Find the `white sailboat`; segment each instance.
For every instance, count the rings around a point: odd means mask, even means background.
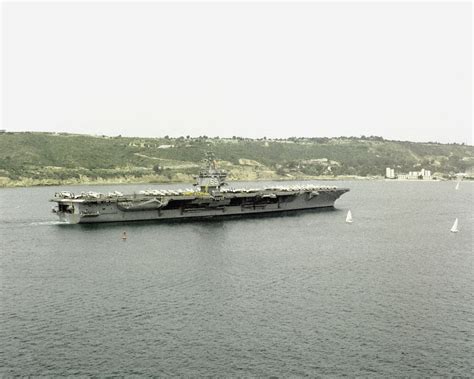
[[[458,218],[456,218],[454,223],[450,231],[454,233],[457,233],[458,231]]]
[[[458,181],[455,188],[457,190],[459,190],[460,185],[460,181]]]
[[[352,215],[351,211],[349,210],[346,217],[346,223],[351,223],[353,222]]]

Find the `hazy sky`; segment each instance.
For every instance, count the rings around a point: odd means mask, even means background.
[[[2,128],[13,131],[60,131],[97,134],[139,136],[190,135],[268,137],[308,136],[377,135],[392,139],[472,143],[472,3],[387,3],[323,3],[250,3],[162,3],[67,2],[33,3],[5,2],[2,8]]]

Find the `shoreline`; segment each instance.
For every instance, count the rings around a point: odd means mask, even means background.
[[[27,178],[17,181],[11,181],[0,183],[0,188],[19,188],[42,187],[67,186],[86,186],[117,185],[143,185],[148,184],[152,185],[175,184],[188,184],[194,181],[192,177],[190,178],[185,178],[165,180],[139,180],[139,178],[134,179],[102,180],[95,181],[93,180],[87,180],[79,181],[73,180],[55,181],[47,179],[40,180]],[[350,180],[382,180],[373,178],[344,176],[334,177],[306,177],[296,177],[290,178],[278,177],[258,178],[254,179],[244,178],[233,178],[228,182],[264,182],[268,181],[285,182],[305,181],[316,180],[327,181]]]
[[[37,179],[25,178],[21,180],[10,180],[0,183],[0,188],[21,188],[40,187],[75,186],[132,185],[143,185],[148,184],[152,185],[175,184],[188,184],[193,182],[192,177],[186,178],[180,177],[180,178],[164,180],[163,178],[150,180],[140,180],[140,178],[120,178],[108,180],[70,180],[56,181],[49,179]],[[454,182],[457,180],[444,179],[422,180],[406,180],[388,179],[381,177],[374,177],[348,176],[340,175],[342,176],[314,176],[274,177],[250,179],[246,178],[234,178],[228,182],[265,182],[269,181],[280,182],[313,181],[375,181],[396,182],[400,183],[409,182],[411,183],[416,182],[444,182],[449,181]],[[470,182],[474,181],[473,179],[463,179],[463,181]]]

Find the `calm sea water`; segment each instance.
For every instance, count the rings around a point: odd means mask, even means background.
[[[0,375],[20,375],[116,375],[280,377],[297,376],[473,376],[473,370],[473,194],[474,184],[465,182],[457,192],[454,183],[337,182],[352,189],[336,203],[336,210],[312,212],[288,216],[210,222],[105,224],[93,226],[56,225],[47,200],[59,187],[0,189],[1,286]],[[119,190],[129,192],[150,186],[92,187],[97,191]],[[455,218],[459,218],[459,234],[449,232]],[[348,208],[353,212],[354,224],[344,223]],[[124,229],[129,234],[126,243],[120,239]],[[61,187],[78,192],[86,187]]]

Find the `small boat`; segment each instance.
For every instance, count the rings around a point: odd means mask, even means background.
[[[352,215],[351,211],[349,210],[346,217],[346,223],[351,223],[353,222]]]
[[[460,181],[458,181],[455,188],[457,190],[459,190],[460,185]]]
[[[456,218],[452,227],[450,231],[454,233],[457,233],[458,231],[458,218]]]

